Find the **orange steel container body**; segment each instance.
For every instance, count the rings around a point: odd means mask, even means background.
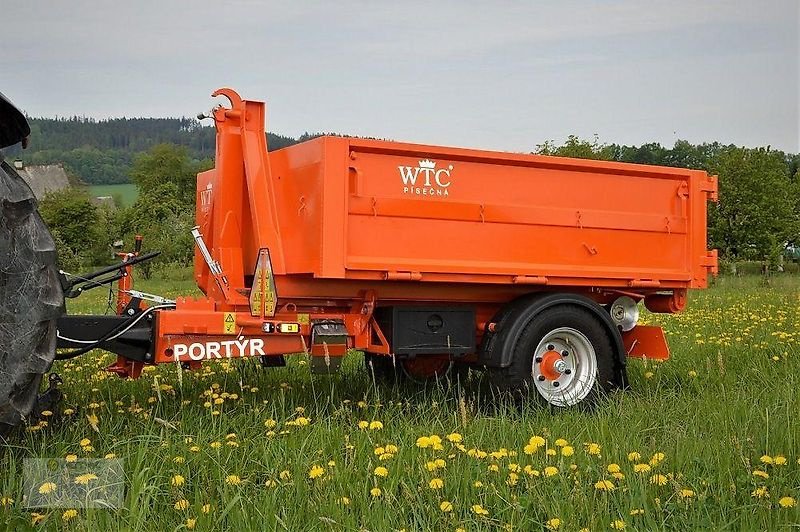
[[[343,138],[323,137],[269,154],[284,261],[282,273],[324,279],[390,280],[411,281],[423,286],[432,299],[450,299],[436,288],[441,283],[525,286],[530,290],[530,285],[665,289],[705,287],[711,264],[706,241],[706,202],[716,182],[702,171]],[[294,295],[308,297],[324,296],[325,288],[308,281]],[[255,264],[256,247],[245,250],[245,264]],[[496,287],[482,297],[492,298]]]

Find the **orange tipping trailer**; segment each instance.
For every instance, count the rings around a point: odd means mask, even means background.
[[[625,364],[628,357],[668,358],[669,350],[660,327],[637,325],[640,304],[654,312],[678,312],[685,307],[688,288],[706,288],[708,273],[717,274],[716,251],[707,250],[706,206],[717,199],[717,178],[695,170],[326,136],[268,153],[265,132],[265,103],[241,99],[231,88],[214,92],[231,103],[213,109],[217,138],[215,169],[198,174],[195,279],[205,296],[134,308],[134,313],[149,313],[152,324],[151,342],[139,358],[121,355],[112,370],[124,376],[138,375],[143,364],[178,362],[191,369],[210,359],[259,356],[265,365],[282,364],[284,353],[307,353],[314,368],[333,369],[349,349],[363,350],[370,370],[381,377],[421,380],[446,377],[467,366],[490,371],[492,383],[514,394],[530,393],[554,406],[572,406],[626,383]]]

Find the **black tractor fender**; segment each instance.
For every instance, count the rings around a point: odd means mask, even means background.
[[[31,132],[29,125],[23,113],[18,109],[0,92],[0,149],[15,145],[20,142],[25,143]]]
[[[513,347],[529,322],[537,315],[556,306],[567,305],[579,306],[591,312],[603,325],[611,340],[615,365],[616,385],[625,389],[628,385],[626,366],[626,353],[620,331],[604,308],[590,298],[578,294],[568,293],[537,293],[523,296],[508,303],[497,312],[486,329],[478,353],[478,364],[487,368],[505,368],[511,364]]]

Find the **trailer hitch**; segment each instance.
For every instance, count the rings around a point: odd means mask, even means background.
[[[74,275],[63,271],[59,271],[61,285],[66,298],[74,298],[80,296],[84,291],[101,286],[104,286],[114,282],[128,275],[126,268],[152,259],[160,255],[161,251],[154,251],[140,255],[136,255],[130,256],[124,260],[112,265],[90,272],[79,275]]]

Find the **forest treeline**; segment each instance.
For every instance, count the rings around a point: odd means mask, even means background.
[[[184,147],[190,160],[198,161],[213,158],[215,150],[215,129],[192,118],[120,118],[101,120],[75,116],[68,118],[28,118],[31,128],[31,145],[23,153],[18,145],[6,153],[6,158],[24,157],[26,164],[42,164],[63,163],[69,172],[88,184],[118,184],[131,182],[131,172],[136,156],[160,144],[168,143]],[[296,143],[297,139],[268,133],[268,143],[270,150],[277,149]]]

